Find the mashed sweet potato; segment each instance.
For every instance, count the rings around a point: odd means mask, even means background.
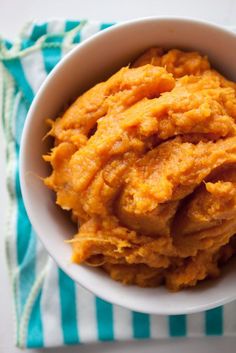
[[[236,84],[228,80],[211,68],[207,58],[196,52],[184,52],[176,49],[165,52],[159,48],[151,48],[137,59],[130,67],[124,67],[105,82],[99,83],[82,95],[60,116],[54,121],[50,120],[51,128],[49,133],[54,139],[54,148],[43,158],[52,164],[52,174],[44,180],[46,185],[55,191],[57,204],[65,210],[71,211],[73,221],[79,223],[78,232],[71,241],[73,248],[73,261],[101,267],[114,279],[126,284],[136,284],[140,286],[156,286],[164,283],[170,290],[179,290],[184,287],[195,286],[198,281],[219,275],[219,269],[236,251],[236,241],[234,236],[236,232]]]

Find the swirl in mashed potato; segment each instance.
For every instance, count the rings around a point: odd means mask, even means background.
[[[79,224],[78,231],[71,242],[73,247],[73,262],[102,267],[114,279],[126,284],[136,284],[140,286],[157,286],[164,283],[170,290],[179,290],[184,287],[195,286],[198,281],[219,275],[219,267],[236,252],[236,243],[234,235],[236,231],[236,84],[228,80],[211,68],[207,58],[196,52],[185,52],[175,49],[165,52],[159,48],[151,48],[141,56],[129,67],[123,67],[106,81],[96,85],[79,97],[64,113],[51,123],[50,135],[54,138],[54,148],[43,158],[52,164],[52,174],[44,180],[46,185],[55,191],[57,204],[65,210],[71,211],[73,220]]]

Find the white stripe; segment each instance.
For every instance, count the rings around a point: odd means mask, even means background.
[[[168,320],[167,316],[155,315],[150,315],[150,322],[151,338],[165,338],[169,337],[168,330]]]
[[[39,51],[34,51],[29,53],[20,59],[24,72],[25,76],[31,87],[34,93],[35,94],[36,94],[41,85],[46,78],[47,75],[45,70],[43,56],[41,50],[37,50]]]
[[[61,50],[62,57],[64,57],[73,47],[72,40],[73,42],[74,35],[73,30],[71,33],[67,33],[64,38],[62,43]]]
[[[97,335],[96,316],[95,303],[95,299],[94,295],[82,287],[80,286],[76,286],[77,311],[78,329],[78,335],[82,343],[97,341]]]
[[[115,305],[113,305],[113,317],[114,317],[113,321],[114,329],[114,333],[115,339],[119,340],[132,339],[132,316],[131,311],[119,306]]]
[[[66,54],[70,52],[70,51],[73,47],[73,45],[72,45],[70,40],[66,41],[68,42],[64,41],[63,41],[61,49],[61,55],[63,58]]]
[[[45,278],[42,290],[41,305],[41,315],[43,327],[44,339],[44,344],[46,347],[63,345],[63,336],[61,322],[60,300],[59,297],[58,272],[58,268],[54,262],[50,257],[48,261],[48,266],[47,275]]]
[[[17,212],[18,208],[17,203],[15,185],[15,174],[17,162],[17,158],[15,148],[15,144],[12,143],[10,136],[15,136],[16,120],[17,111],[23,94],[19,93],[14,97],[14,104],[12,114],[10,117],[11,111],[10,105],[12,104],[13,94],[11,98],[7,96],[5,109],[6,119],[5,118],[6,126],[7,140],[8,146],[10,153],[10,158],[6,166],[7,170],[8,183],[9,183],[8,187],[10,187],[13,194],[13,198],[8,199],[10,209],[8,209],[7,222],[7,247],[9,258],[9,262],[10,270],[15,270],[13,274],[18,278],[18,273],[17,250]],[[18,285],[20,283],[16,282],[17,288],[18,293],[19,291]],[[8,90],[7,95],[12,95]],[[8,78],[11,83],[12,79]]]
[[[88,38],[94,34],[98,32],[99,32],[101,23],[97,22],[89,22],[91,23],[86,23],[83,27],[81,31],[81,41],[82,41]]]
[[[235,336],[236,328],[236,301],[233,301],[233,302],[226,304],[223,309],[224,315],[224,335],[231,335]]]
[[[73,44],[73,40],[76,34],[78,33],[79,29],[77,26],[76,28],[72,30],[69,32],[67,32],[63,40],[62,44],[61,53],[62,51],[62,56],[64,56],[72,49],[75,44]],[[80,22],[80,28],[84,27],[83,26]]]
[[[65,21],[56,19],[49,21],[47,27],[47,33],[50,34],[56,34],[60,35],[60,34],[64,33],[65,29]]]
[[[36,279],[40,273],[44,270],[47,265],[49,257],[44,247],[38,238],[33,229],[32,228],[31,235],[32,236],[36,237],[36,272]]]
[[[187,324],[187,335],[193,337],[200,337],[205,335],[205,316],[204,312],[202,312],[198,313],[190,314],[186,316]]]
[[[23,28],[22,37],[25,38],[30,38],[32,36],[34,28],[36,24],[36,22],[34,21],[32,22],[27,23],[25,27]],[[37,23],[38,26],[42,25],[40,24],[42,23]]]
[[[17,312],[18,308],[15,304],[19,306],[19,300],[15,300],[19,297],[19,275],[17,261],[17,206],[15,190],[15,173],[17,160],[16,157],[15,145],[12,141],[12,138],[15,134],[15,129],[16,115],[18,110],[18,106],[22,95],[20,92],[14,97],[14,89],[12,77],[5,71],[3,72],[3,67],[0,63],[1,70],[0,74],[2,80],[4,74],[5,94],[5,105],[1,104],[2,110],[5,106],[4,116],[5,114],[5,125],[6,143],[8,143],[8,150],[10,158],[6,166],[6,175],[8,179],[8,187],[11,187],[12,197],[10,198],[7,192],[7,218],[6,231],[7,235],[6,238],[7,262],[11,278],[11,285],[14,286],[13,292],[15,293],[13,318],[14,324],[14,339],[16,342]],[[14,102],[13,111],[11,109],[13,98]],[[8,84],[5,83],[7,79]]]

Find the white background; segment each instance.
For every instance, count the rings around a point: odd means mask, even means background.
[[[137,17],[150,16],[176,16],[189,17],[207,20],[223,25],[236,26],[236,0],[0,0],[0,34],[5,37],[10,39],[14,39],[24,23],[32,19],[45,20],[54,17],[61,17],[71,19],[78,19],[87,18],[95,20],[109,21],[118,21],[125,20]],[[47,351],[51,353],[84,353],[133,352],[137,353],[141,352],[150,353],[155,351],[157,353],[212,353],[234,353],[236,344],[236,338],[207,338],[205,339],[184,339],[156,342],[152,341],[144,341],[136,343],[101,344],[52,349]],[[4,245],[4,224],[6,212],[6,205],[7,199],[4,176],[5,174],[4,151],[4,147],[2,131],[0,131],[0,243],[0,353],[15,353],[23,352],[14,347],[12,313],[11,293],[9,289],[5,260]],[[39,353],[46,352],[43,350],[26,351],[29,353]]]

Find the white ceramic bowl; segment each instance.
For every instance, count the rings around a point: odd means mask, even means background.
[[[74,280],[100,297],[108,301],[137,311],[158,314],[179,314],[195,312],[211,308],[230,301],[236,298],[236,273],[233,261],[218,280],[206,282],[194,288],[175,293],[169,293],[164,287],[154,288],[139,288],[135,286],[125,286],[112,280],[108,275],[97,269],[70,263],[71,252],[71,246],[63,242],[74,234],[75,229],[67,214],[55,205],[54,196],[35,175],[45,176],[49,175],[49,167],[42,159],[42,154],[49,150],[48,142],[42,140],[47,130],[45,123],[45,118],[55,118],[66,103],[86,90],[94,84],[106,78],[122,66],[130,62],[146,49],[153,46],[174,47],[198,50],[202,53],[207,54],[212,64],[231,79],[236,81],[236,35],[220,27],[210,24],[193,20],[172,18],[147,18],[132,21],[118,25],[101,32],[79,45],[62,60],[47,78],[36,97],[30,109],[24,129],[21,146],[20,161],[21,186],[27,212],[35,230],[48,251],[62,269]]]

